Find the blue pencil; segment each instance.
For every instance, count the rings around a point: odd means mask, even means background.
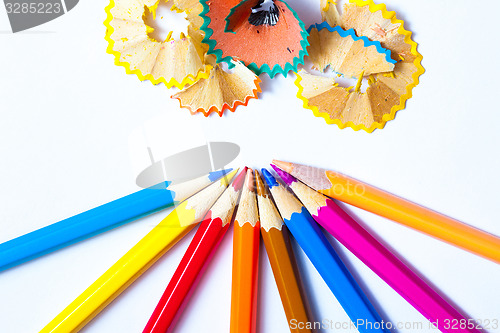
[[[384,326],[381,316],[377,312],[356,281],[333,248],[307,210],[296,198],[265,169],[262,169],[262,173],[269,187],[275,202],[286,225],[302,249],[306,254],[354,324],[360,333],[375,333],[390,332]]]
[[[57,250],[124,224],[166,208],[182,201],[232,170],[221,170],[189,181],[173,185],[168,182],[163,182],[92,209],[0,244],[0,272],[20,264]]]

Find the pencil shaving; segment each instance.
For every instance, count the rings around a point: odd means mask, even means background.
[[[361,83],[359,79],[355,90],[339,87],[333,78],[324,78],[301,72],[295,83],[299,89],[298,97],[303,100],[304,107],[312,110],[315,116],[324,118],[328,124],[335,124],[341,129],[349,127],[356,131],[362,129],[370,133],[377,128],[382,129],[387,121],[394,119],[396,112],[404,108],[407,99],[412,98],[412,89],[418,84],[420,75],[424,73],[424,69],[421,65],[422,56],[417,50],[417,45],[411,38],[411,33],[403,28],[404,22],[396,18],[395,12],[389,12],[383,4],[377,5],[371,0],[352,0],[345,7],[341,17],[334,2],[330,0],[323,0],[321,5],[323,21],[322,25],[333,24],[338,24],[344,29],[355,31],[355,35],[363,39],[367,38],[372,42],[380,43],[381,47],[390,51],[390,57],[395,64],[389,72],[382,72],[378,69],[373,70],[367,65],[358,66],[355,61],[348,61],[348,68],[342,68],[344,63],[328,61],[329,56],[334,61],[344,54],[338,50],[332,50],[336,43],[330,43],[326,48],[315,33],[311,33],[310,42],[311,59],[315,68],[323,71],[328,64],[336,71],[347,77],[354,77],[359,76],[356,70],[363,69],[368,78],[368,88],[364,94],[359,89]],[[348,69],[357,66],[354,72]],[[378,67],[382,64],[375,61]],[[370,58],[369,62],[374,61]]]
[[[191,25],[196,29],[200,29],[203,21],[200,15],[203,9],[203,7],[198,0],[173,0],[173,9],[181,14],[182,12],[186,13],[186,18]]]
[[[353,29],[345,31],[339,27],[331,27],[326,22],[311,26],[308,30],[310,34],[308,39],[310,44],[308,48],[309,58],[313,65],[313,69],[324,71],[329,67],[335,72],[340,74],[348,78],[357,78],[362,72],[367,76],[373,74],[384,72],[389,72],[393,70],[395,61],[391,59],[390,51],[381,47],[380,42],[373,42],[364,37],[357,37]]]
[[[222,116],[225,109],[234,112],[237,106],[242,105],[247,106],[249,99],[257,99],[257,94],[261,92],[259,84],[261,81],[255,74],[239,62],[234,62],[234,67],[231,74],[222,69],[221,65],[217,65],[211,70],[208,78],[199,81],[182,91],[172,96],[172,98],[178,99],[181,107],[189,109],[192,114],[200,112],[207,116],[212,113],[216,113]]]
[[[366,93],[363,93],[358,90],[351,91],[347,88],[339,87],[335,82],[335,78],[330,78],[322,77],[310,74],[302,70],[297,75],[297,79],[295,83],[299,89],[298,97],[303,100],[305,108],[311,109],[316,116],[323,117],[330,124],[337,124],[340,128],[351,127],[356,130],[363,129],[370,131],[374,129],[377,125],[384,122],[384,115],[391,113],[391,108],[399,102],[399,96],[382,82],[378,82],[368,87]]]
[[[201,4],[198,0],[173,0],[173,5],[172,9],[180,13],[186,13],[186,19],[189,23],[188,28],[188,35],[199,43],[203,45],[205,52],[208,51],[208,45],[202,43],[204,36],[204,32],[200,29],[203,23],[203,19],[200,15],[203,10],[203,6]]]
[[[307,33],[302,22],[294,11],[284,1],[276,0],[247,0],[240,2],[238,0],[216,1],[201,0],[204,9],[201,15],[204,19],[204,23],[201,29],[206,33],[204,41],[209,45],[209,54],[214,54],[217,58],[217,62],[227,62],[230,67],[232,66],[231,60],[238,59],[258,75],[265,72],[272,78],[279,73],[286,76],[289,71],[296,71],[298,65],[303,63],[307,45]]]
[[[368,5],[359,5],[360,2],[352,3],[346,5],[342,17],[342,27],[345,29],[355,29],[357,36],[365,36],[373,41],[379,41],[383,47],[392,51],[394,60],[400,60],[399,55],[403,56],[408,61],[412,61],[416,56],[416,54],[412,54],[411,45],[405,41],[405,33],[399,29],[403,27],[403,21],[395,20],[396,16],[395,12],[390,12],[385,10],[385,6],[377,5],[370,1]]]
[[[332,0],[321,0],[321,11],[322,21],[326,21],[329,25],[333,27],[342,25],[341,24],[341,17],[336,5],[336,3]]]
[[[174,86],[180,89],[187,85],[195,82],[201,78],[206,78],[211,67],[204,64],[204,55],[206,51],[201,43],[202,37],[195,34],[195,38],[181,34],[178,39],[172,38],[172,33],[163,41],[158,41],[151,36],[154,30],[144,22],[149,14],[155,17],[157,7],[160,1],[129,0],[111,1],[110,5],[105,9],[109,16],[105,22],[107,28],[106,39],[109,44],[106,52],[115,55],[115,64],[125,67],[127,74],[136,74],[140,80],[148,80],[155,84],[162,82],[169,88]],[[192,12],[184,5],[189,1],[177,1],[177,8],[175,3],[171,10],[180,11],[181,6],[188,14]],[[196,19],[192,24],[191,31],[196,32]]]

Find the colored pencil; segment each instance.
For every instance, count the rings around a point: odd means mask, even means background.
[[[94,317],[163,255],[193,228],[196,223],[200,222],[212,205],[225,189],[238,170],[235,170],[183,202],[175,209],[100,277],[69,305],[46,326],[41,331],[42,333],[51,332],[59,332],[64,333],[77,331]]]
[[[353,323],[367,322],[371,325],[359,325],[358,329],[360,333],[369,332],[390,332],[383,328],[382,319],[361,288],[326,238],[305,207],[281,184],[265,169],[261,169],[265,180],[286,226],[322,277]]]
[[[232,170],[222,170],[190,181],[174,185],[169,182],[164,182],[121,198],[71,217],[0,244],[0,272],[7,269],[91,237],[137,219],[166,208],[182,201]]]
[[[337,172],[298,164],[274,160],[273,163],[286,172],[297,178],[314,189],[328,196],[392,220],[466,250],[500,264],[500,238],[451,218],[364,183]]]
[[[209,261],[229,227],[239,196],[246,174],[246,167],[224,192],[209,211],[198,229],[168,285],[146,326],[142,333],[164,333],[170,328],[174,326],[174,321],[180,313],[182,308],[187,302],[190,292],[194,289]]]
[[[289,237],[289,233],[276,207],[272,201],[268,192],[258,172],[255,169],[255,175],[260,223],[261,227],[261,233],[280,296],[287,319],[289,328],[292,333],[312,333],[311,329],[305,328],[307,324],[311,322],[309,319],[309,306],[303,288],[302,283]]]
[[[259,258],[260,234],[260,227],[254,182],[253,170],[248,169],[246,177],[234,223],[233,246],[233,257],[232,278],[231,301],[230,333],[255,333],[256,329],[257,301],[258,272]]]
[[[330,199],[305,185],[283,171],[275,167],[275,169],[283,180],[294,192],[301,201],[306,203],[307,208],[315,220],[387,283],[432,323],[438,323],[438,328],[444,332],[455,332],[458,328],[453,328],[446,322],[462,322],[467,323],[467,319],[462,315],[437,292],[432,288],[403,262]],[[473,324],[471,329],[466,325],[459,332],[479,332]]]

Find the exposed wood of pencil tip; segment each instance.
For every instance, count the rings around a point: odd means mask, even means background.
[[[247,171],[247,177],[245,180],[245,184],[246,186],[249,190],[250,191],[255,193],[256,192],[255,181],[253,172],[255,171],[250,168]]]
[[[241,172],[234,180],[231,185],[235,191],[240,191],[243,186],[246,179],[248,167],[245,166],[243,170]]]
[[[213,219],[220,218],[223,226],[224,226],[230,222],[233,215],[234,210],[236,207],[246,174],[247,166],[246,168],[236,177],[232,183],[222,194],[217,200],[210,210],[211,215],[209,216]]]
[[[240,227],[246,223],[250,223],[253,228],[257,225],[259,217],[258,216],[257,201],[255,191],[254,181],[253,170],[249,168],[246,173],[245,181],[242,192],[240,200],[238,209],[236,213],[235,222],[237,222]]]
[[[288,173],[291,173],[293,169],[293,164],[289,162],[282,161],[274,159],[273,158],[272,164],[276,165],[277,166],[284,171]]]
[[[306,185],[299,181],[293,183],[290,187],[298,198],[307,209],[311,215],[316,215],[321,207],[327,206],[327,202],[328,198],[325,195],[318,192]]]
[[[236,169],[219,180],[213,183],[201,191],[189,198],[182,204],[178,208],[182,207],[185,209],[177,210],[172,211],[178,213],[179,221],[181,226],[185,226],[189,224],[198,223],[204,216],[206,212],[206,207],[207,203],[213,203],[221,194],[227,188],[229,183],[238,171],[238,169]],[[183,216],[182,211],[190,211],[192,210],[195,214],[195,220],[191,221]]]
[[[227,169],[225,170],[221,170],[209,173],[209,174],[201,176],[197,178],[189,180],[174,181],[167,186],[167,190],[171,191],[174,195],[174,200],[181,202],[187,198],[199,192],[210,185],[214,182],[219,181],[225,176],[228,176],[232,171],[232,169]]]
[[[273,160],[273,164],[274,164],[284,171],[290,174],[296,178],[302,181],[312,188],[318,191],[325,189],[329,189],[332,185],[331,180],[327,176],[327,172],[334,172],[324,169],[293,163],[276,160]]]
[[[257,195],[262,197],[269,198],[269,195],[266,188],[264,183],[261,177],[259,172],[256,170],[254,170],[255,176],[255,181],[257,193]]]
[[[279,186],[273,186],[270,190],[275,202],[282,217],[284,219],[290,220],[293,213],[300,213],[303,206],[297,198],[291,193],[287,190],[284,184],[280,181],[278,181]]]
[[[271,228],[275,228],[282,231],[283,225],[283,221],[276,207],[272,201],[269,194],[259,173],[256,169],[255,172],[255,176],[258,198],[258,204],[260,224],[261,228],[267,233]]]

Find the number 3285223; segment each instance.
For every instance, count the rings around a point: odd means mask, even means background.
[[[9,14],[58,14],[62,12],[62,8],[61,3],[56,2],[54,3],[47,2],[31,3],[11,3],[7,2],[5,4],[8,15]]]

